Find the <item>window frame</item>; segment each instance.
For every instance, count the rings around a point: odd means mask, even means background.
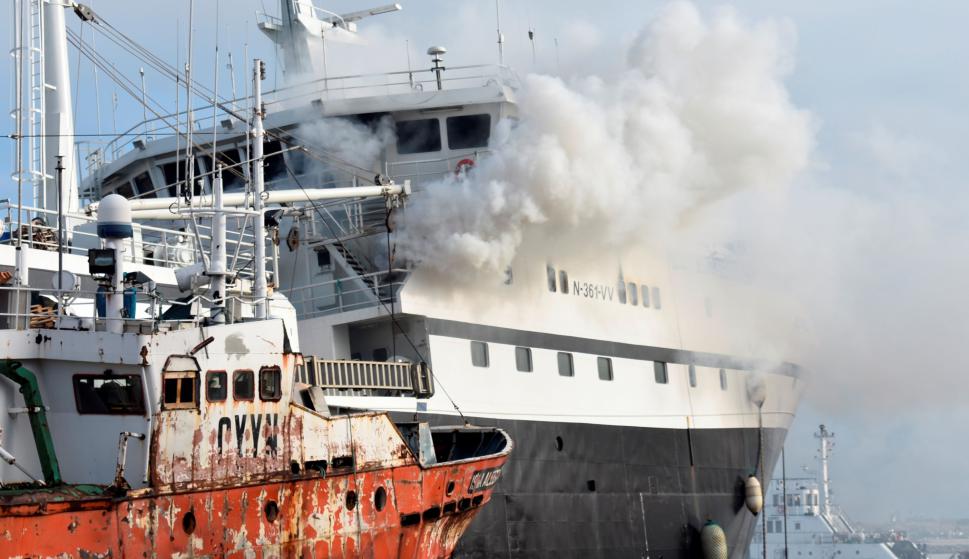
[[[571,352],[557,352],[557,356],[558,372],[559,376],[569,378],[575,378],[575,370],[574,357]],[[563,364],[567,364],[568,372],[564,372]],[[562,360],[564,356],[565,361]]]
[[[228,399],[229,390],[228,379],[228,374],[226,370],[207,370],[205,377],[205,393],[206,401],[210,403],[217,403],[226,402]],[[210,389],[210,379],[220,374],[223,378],[223,394],[221,399],[212,397],[212,393]]]
[[[661,361],[654,361],[654,379],[656,384],[669,384],[669,378],[668,363]]]
[[[470,346],[472,366],[480,368],[490,368],[490,353],[488,343],[476,340],[470,340],[469,348]],[[476,348],[480,348],[483,350],[480,354],[483,358],[483,362],[479,362],[476,356]]]
[[[199,406],[199,375],[197,371],[163,371],[162,376],[162,410],[197,410]],[[171,402],[166,401],[166,386],[168,380],[176,380],[176,402]],[[188,402],[183,402],[181,396],[183,393],[184,379],[190,379],[192,382],[192,388],[191,392],[192,400]]]
[[[147,409],[144,393],[144,385],[139,374],[112,374],[110,375],[94,373],[77,373],[72,376],[72,385],[74,393],[75,403],[75,408],[80,415],[99,415],[142,416],[146,415]],[[134,379],[137,381],[137,393],[140,405],[140,410],[95,412],[91,411],[82,411],[79,390],[79,381],[86,379],[119,379],[117,378]]]
[[[529,373],[534,371],[534,366],[532,352],[531,348],[522,346],[515,346],[515,354],[516,368],[518,372],[524,372]],[[519,356],[522,355],[522,351],[527,361],[527,368],[522,368]]]
[[[612,357],[597,356],[597,366],[599,379],[603,381],[614,381],[614,371]],[[603,375],[603,363],[606,367],[606,376]]]
[[[281,368],[277,365],[260,367],[258,374],[258,387],[259,399],[262,401],[274,402],[282,400],[282,379]],[[274,394],[269,396],[265,395],[264,388],[265,387],[264,378],[264,373],[272,373],[274,378],[275,390]]]
[[[449,150],[483,149],[489,147],[492,128],[492,115],[489,113],[476,113],[474,114],[464,114],[449,116],[444,119],[444,128],[447,138],[447,145]],[[482,117],[486,120],[485,127],[487,131],[483,144],[476,143],[472,144],[456,146],[452,144],[452,121],[456,121],[459,119],[480,119]]]
[[[252,369],[233,369],[232,388],[233,401],[245,401],[250,402],[255,400],[256,387],[255,374]],[[248,373],[250,377],[251,390],[252,392],[248,398],[244,396],[240,397],[237,390],[237,375],[240,373]]]

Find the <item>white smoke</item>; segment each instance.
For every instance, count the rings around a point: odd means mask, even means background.
[[[582,229],[587,245],[616,245],[632,238],[660,239],[685,221],[690,212],[743,189],[777,189],[788,185],[807,165],[812,144],[810,115],[792,105],[782,80],[790,69],[788,30],[773,22],[748,25],[730,10],[706,20],[690,3],[674,3],[641,33],[629,50],[626,69],[609,82],[593,76],[570,83],[549,76],[529,75],[519,98],[522,120],[514,129],[506,122],[493,143],[495,151],[465,178],[449,178],[427,187],[410,209],[400,243],[405,254],[443,272],[459,273],[471,270],[501,273],[511,262],[528,234],[545,235]]]

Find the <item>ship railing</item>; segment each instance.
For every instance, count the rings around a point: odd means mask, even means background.
[[[264,103],[269,113],[306,106],[324,104],[329,101],[381,96],[435,90],[437,86],[435,70],[427,68],[377,73],[370,73],[323,77],[297,84],[282,87],[263,93]],[[186,123],[188,110],[153,117],[138,121],[105,142],[79,142],[82,156],[86,162],[87,175],[94,174],[99,169],[132,151],[143,148],[154,139],[176,135],[176,125]],[[460,66],[448,66],[442,75],[442,86],[446,89],[472,88],[493,85],[519,89],[520,82],[514,70],[502,65],[464,65]],[[210,131],[217,126],[221,127],[219,136],[237,136],[245,133],[246,124],[220,110],[213,116],[211,104],[201,104],[192,108],[193,132]],[[241,116],[247,116],[250,98],[242,96],[232,99],[222,99],[221,104]],[[202,135],[195,139],[204,144],[211,137]]]
[[[353,276],[282,290],[295,308],[299,318],[305,319],[392,304],[396,302],[400,289],[405,283],[409,271],[405,269],[390,269],[361,275]]]
[[[385,162],[385,174],[397,182],[410,180],[417,186],[443,178],[453,172],[458,163],[464,160],[470,160],[476,164],[481,157],[491,154],[492,150],[482,149],[469,154],[453,155],[446,157],[404,161]]]
[[[325,359],[314,356],[304,356],[303,365],[297,365],[296,376],[297,382],[322,388],[327,395],[412,396],[420,398],[430,398],[434,392],[433,376],[429,367],[424,363]]]
[[[201,260],[202,256],[191,232],[136,223],[134,223],[135,236],[127,240],[125,258],[128,262],[174,268],[186,266]],[[58,246],[57,211],[29,206],[22,206],[22,218],[19,231],[16,230],[16,207],[8,204],[6,208],[5,230],[0,238],[0,244],[13,244],[19,239],[23,245],[42,250],[57,252]],[[74,213],[63,216],[68,230],[63,237],[64,253],[86,255],[91,248],[100,248],[100,240],[96,232],[97,217]],[[253,236],[239,228],[230,228],[226,232],[227,253],[237,262],[248,262],[254,253]],[[211,226],[198,223],[199,237],[204,244],[211,242]],[[250,276],[251,272],[240,270],[242,277]]]
[[[159,331],[194,327],[208,318],[211,310],[217,303],[225,308],[228,322],[232,322],[235,318],[244,319],[247,315],[243,307],[251,307],[256,300],[250,295],[231,294],[218,302],[205,295],[199,294],[179,300],[169,299],[157,291],[148,291],[146,286],[125,288],[125,310],[134,316],[116,317],[106,317],[98,308],[105,293],[78,289],[74,286],[41,288],[15,284],[12,272],[0,272],[0,330],[53,329],[104,331],[109,323],[122,322],[124,332],[147,334]],[[189,307],[196,311],[188,318],[165,318],[163,313],[175,307]]]

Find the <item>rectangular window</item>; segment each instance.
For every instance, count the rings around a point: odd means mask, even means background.
[[[490,135],[491,116],[487,114],[453,116],[446,119],[446,124],[449,148],[453,150],[461,149],[482,148],[487,147]]]
[[[642,299],[642,305],[646,308],[650,308],[650,288],[646,285],[642,285],[641,289]]]
[[[800,522],[796,522],[795,525],[795,530],[799,530],[801,529],[801,525]]]
[[[75,399],[78,413],[83,414],[130,415],[144,415],[145,409],[142,385],[140,375],[108,375],[80,374],[73,377]]]
[[[550,266],[547,266],[547,280],[548,290],[553,293],[557,291],[556,282],[556,272],[554,268]]]
[[[264,181],[269,182],[286,177],[288,173],[282,151],[282,146],[280,140],[268,140],[264,142]]]
[[[254,399],[254,374],[252,370],[235,370],[233,376],[233,398],[237,401],[250,401]]]
[[[193,371],[177,371],[175,372],[163,372],[163,408],[167,410],[178,409],[193,409],[197,408],[197,401],[196,396],[197,392],[196,381],[197,373]]]
[[[626,285],[624,281],[620,280],[618,283],[617,290],[618,299],[621,304],[626,304],[627,300]]]
[[[137,193],[143,197],[150,198],[156,197],[152,181],[150,174],[146,171],[135,177],[133,180]]]
[[[613,373],[612,360],[609,358],[600,356],[597,360],[599,380],[612,381],[613,379]]]
[[[725,369],[719,369],[720,385],[722,390],[726,391],[728,387],[727,379],[727,375]]]
[[[689,381],[690,387],[697,387],[697,379],[696,370],[695,366],[691,364],[688,368]]]
[[[517,370],[521,372],[533,372],[532,356],[531,349],[526,347],[515,347],[516,365]]]
[[[316,259],[318,267],[322,270],[327,271],[331,269],[332,265],[331,256],[329,251],[324,247],[316,251]]]
[[[630,282],[627,287],[628,297],[630,305],[637,306],[638,304],[638,291],[637,286],[634,282]]]
[[[267,367],[262,367],[259,372],[259,385],[260,399],[264,401],[277,401],[281,399],[281,369],[277,366],[271,366]]]
[[[387,361],[388,357],[388,352],[386,348],[375,348],[372,353],[372,358],[374,361],[378,361],[382,362]]]
[[[226,400],[227,396],[227,375],[226,371],[208,371],[206,375],[206,399],[210,402],[221,402]]]
[[[652,287],[652,304],[654,308],[658,309],[662,309],[660,294],[660,289],[657,287]]]
[[[654,372],[655,382],[659,384],[668,384],[668,376],[667,363],[663,362],[654,362]]]
[[[564,270],[559,271],[559,286],[561,293],[565,294],[569,294],[568,277],[568,273]]]
[[[408,121],[401,121],[396,123],[397,143],[397,154],[414,154],[440,151],[442,147],[440,126],[437,118]]]
[[[560,376],[570,377],[574,377],[574,368],[573,357],[572,353],[560,352],[557,354],[558,370]]]
[[[470,345],[471,349],[472,364],[476,367],[489,367],[489,352],[487,343],[476,341],[471,341]]]

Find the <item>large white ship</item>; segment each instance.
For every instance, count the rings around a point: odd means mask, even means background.
[[[744,557],[757,520],[743,505],[744,483],[751,474],[768,481],[798,403],[802,383],[797,366],[761,360],[731,332],[731,303],[717,298],[744,285],[724,272],[721,260],[707,255],[673,255],[641,245],[602,253],[589,246],[578,254],[559,250],[551,242],[528,239],[501,281],[440,273],[423,262],[397,255],[398,237],[425,185],[443,177],[469,173],[489,155],[500,122],[522,118],[516,100],[519,82],[507,67],[445,67],[445,48],[430,48],[431,68],[385,74],[336,77],[323,75],[323,38],[353,32],[359,19],[400,8],[396,5],[343,15],[324,11],[307,0],[280,0],[280,16],[266,16],[258,25],[278,46],[286,73],[303,78],[260,99],[224,100],[216,112],[156,114],[105,144],[78,148],[87,164],[79,186],[80,198],[95,201],[85,209],[95,215],[97,199],[116,192],[130,199],[137,226],[131,250],[137,262],[207,273],[199,248],[208,242],[204,229],[168,211],[173,206],[206,206],[217,165],[225,171],[227,196],[250,197],[251,174],[264,173],[267,189],[266,239],[239,238],[233,259],[269,258],[268,289],[282,290],[294,304],[299,320],[299,345],[308,357],[303,382],[325,386],[330,406],[383,410],[450,423],[459,415],[476,424],[501,426],[517,443],[491,505],[478,517],[457,551],[458,557],[696,557],[704,524],[712,520],[725,530],[731,557]],[[372,129],[390,125],[394,139],[381,148],[376,168],[358,168],[334,157],[324,138],[308,133],[306,125],[317,122]],[[50,142],[33,178],[40,213],[51,219],[56,189],[51,189],[53,154],[64,147]],[[421,363],[428,382],[402,384],[374,374],[385,363]],[[85,253],[84,207],[70,205],[77,198],[68,179],[61,190],[74,231],[72,251]],[[245,107],[264,107],[266,137],[255,135]],[[97,34],[110,26],[82,6],[75,10]],[[63,37],[93,60],[99,59],[79,33]],[[383,198],[328,201],[354,188]],[[60,58],[48,47],[44,65],[49,76],[67,69],[50,67]],[[189,80],[198,95],[220,96]],[[151,63],[180,75],[180,71],[155,58]],[[249,216],[230,218],[240,231]]]

